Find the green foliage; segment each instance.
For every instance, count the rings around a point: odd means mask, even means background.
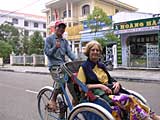
[[[18,29],[13,26],[14,25],[8,24],[1,24],[0,27],[0,40],[3,41],[4,41],[11,45],[13,50],[15,54],[18,54],[20,51],[20,41],[19,43],[20,39],[20,35]]]
[[[87,18],[87,20],[88,24],[87,24],[90,29],[95,32],[99,31],[102,27],[99,25],[100,22],[104,22],[107,26],[111,26],[112,22],[112,21],[102,9],[98,7],[94,7],[93,13],[88,15]],[[90,21],[96,21],[96,24],[91,24]]]
[[[103,38],[96,38],[96,42],[97,41],[101,44],[102,48],[106,47],[107,45],[107,41]]]
[[[0,50],[0,55],[3,57],[9,56],[9,52],[10,54],[12,50],[16,55],[22,54],[26,53],[24,54],[43,54],[44,41],[42,36],[41,36],[40,32],[34,32],[34,34],[29,37],[28,36],[24,36],[23,34],[19,32],[17,28],[16,29],[13,25],[9,24],[8,24],[4,23],[6,24],[1,24],[0,27],[0,41],[4,46],[2,47],[2,44]],[[2,51],[2,48],[4,47],[6,48]]]
[[[30,43],[29,38],[28,36],[22,36],[21,41],[21,43],[20,52],[21,50],[20,54],[25,54],[23,53],[28,54],[29,54]]]
[[[106,26],[110,26],[111,28],[112,22],[112,21],[103,10],[103,9],[96,7],[95,7],[92,14],[88,15],[87,18],[88,27],[93,31],[91,32],[97,32],[101,30],[102,28],[103,27],[98,24],[104,22],[106,25]],[[116,43],[118,39],[116,36],[117,35],[114,35],[113,31],[109,30],[108,30],[104,36],[103,38],[95,38],[95,40],[97,40],[102,46],[104,48],[108,45],[114,43]],[[93,24],[89,22],[92,21],[96,21],[96,24]]]
[[[12,51],[12,46],[6,42],[5,41],[1,41],[0,39],[0,57],[1,57],[5,60],[7,58],[8,58]]]
[[[119,38],[112,32],[107,33],[105,35],[105,39],[106,37],[107,41],[113,41],[117,42]]]
[[[96,40],[101,44],[103,48],[111,44],[116,43],[117,43],[117,42],[119,38],[112,32],[108,32],[108,34],[107,32],[103,38],[98,38],[94,39]]]
[[[30,40],[29,54],[43,54],[44,41],[42,36],[41,36],[40,32],[36,31],[36,33],[35,31],[33,35],[31,35]]]

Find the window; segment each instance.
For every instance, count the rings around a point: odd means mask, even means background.
[[[68,26],[71,27],[71,22],[70,23],[69,21]]]
[[[24,26],[28,26],[28,21],[24,21]]]
[[[87,15],[90,13],[90,6],[88,5],[84,5],[82,8],[82,16]]]
[[[43,32],[43,37],[46,37],[46,32]]]
[[[29,31],[27,30],[24,31],[24,36],[29,36]]]
[[[34,25],[35,28],[38,28],[38,23],[35,22]]]
[[[63,14],[63,18],[66,18],[67,17],[67,11],[64,11]],[[68,16],[71,17],[71,10],[69,10],[68,13],[69,15]]]
[[[118,13],[120,11],[117,9],[115,9],[115,13]]]
[[[46,28],[46,24],[44,22],[43,27],[44,28]]]
[[[13,24],[18,24],[18,19],[17,18],[13,18],[12,21]]]

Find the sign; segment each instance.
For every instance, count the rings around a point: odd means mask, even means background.
[[[103,22],[98,22],[100,21],[96,22],[96,20],[91,20],[90,19],[89,24],[93,25],[97,25],[96,24],[102,28],[105,27],[107,27],[105,23]],[[83,22],[83,29],[85,30],[89,30],[90,28],[88,26],[88,21],[86,20],[84,21]],[[112,16],[108,16],[110,20],[111,19],[112,21]]]
[[[159,30],[159,27],[157,26],[151,26],[153,27],[149,27],[137,28],[132,29],[120,30],[116,30],[115,29],[114,34],[119,34],[130,33],[144,31],[150,31]]]
[[[118,64],[122,64],[122,52],[121,39],[119,38],[117,42],[117,62]],[[120,36],[119,35],[119,37],[120,37]]]
[[[158,22],[160,19],[160,17],[156,17],[156,18],[143,19],[139,20],[130,21],[118,23],[114,24],[115,35],[116,34],[130,33],[132,32],[147,31],[157,30],[159,29],[158,26]]]

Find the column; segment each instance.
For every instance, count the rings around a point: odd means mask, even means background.
[[[24,52],[23,57],[23,64],[25,67],[26,63],[26,54]]]
[[[157,23],[159,27],[158,32],[158,43],[159,55],[159,65],[158,65],[160,68],[160,18],[158,22],[159,23]]]
[[[16,55],[12,52],[10,55],[10,65],[13,65],[14,63],[14,56]]]
[[[36,64],[36,54],[32,54],[33,60],[33,64],[32,62],[33,66],[36,66],[37,62]]]
[[[75,52],[75,46],[74,41],[71,41],[72,45],[72,51]]]
[[[68,20],[68,9],[69,11],[68,6],[68,0],[66,3],[66,17]],[[67,28],[69,25],[67,21],[67,23]]]
[[[71,1],[70,5],[71,9],[71,17],[72,21],[71,26],[73,26],[73,3]]]

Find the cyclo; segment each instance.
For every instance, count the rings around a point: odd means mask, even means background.
[[[53,83],[53,87],[49,86],[46,86],[40,89],[37,96],[38,100],[38,110],[41,120],[92,120],[114,120],[112,113],[111,108],[106,101],[101,98],[101,97],[93,95],[93,93],[88,89],[86,85],[85,85],[76,77],[76,73],[78,72],[79,67],[83,61],[76,61],[72,62],[67,62],[63,64],[63,65],[59,67],[52,73],[52,77],[57,81],[59,82],[61,87],[62,91],[57,97],[57,109],[54,113],[48,108],[48,104],[47,104],[51,97],[54,92],[54,88],[56,84],[56,82]],[[136,97],[140,100],[145,104],[147,104],[147,102],[145,98],[137,92],[123,88],[124,91],[128,94],[130,94]],[[71,97],[74,99],[78,100],[78,104],[74,106],[73,106],[71,101]],[[66,85],[64,87],[64,82],[69,88],[71,93],[70,95],[68,91],[67,93],[67,89]],[[126,118],[124,119],[130,119],[125,114]],[[72,78],[70,79],[67,78]]]

